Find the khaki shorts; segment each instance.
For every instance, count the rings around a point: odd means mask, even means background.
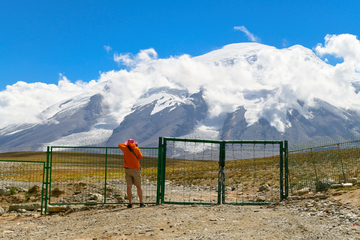
[[[141,186],[141,171],[139,170],[126,168],[125,170],[126,176],[125,176],[127,184],[128,185],[132,185],[134,184],[136,186]]]

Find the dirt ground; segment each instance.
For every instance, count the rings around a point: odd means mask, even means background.
[[[340,201],[344,203],[349,202],[350,202],[355,206],[360,206],[360,189],[355,189],[357,190],[347,191],[340,191],[330,190],[329,193],[333,198]]]
[[[62,213],[41,216],[37,213],[29,212],[20,214],[14,213],[5,213],[0,218],[0,239],[75,239],[79,240],[118,239],[360,239],[360,227],[358,222],[360,202],[360,190],[328,190],[328,199],[317,199],[312,196],[307,196],[302,199],[283,202],[265,206],[211,205],[149,205],[144,208],[139,208],[137,204],[130,210],[124,205],[112,205],[91,207],[85,206],[75,206]],[[304,206],[310,204],[329,206],[335,202],[336,208],[332,215],[320,207],[309,211]],[[348,218],[350,214],[357,217]]]

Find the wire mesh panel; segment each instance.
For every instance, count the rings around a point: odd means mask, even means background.
[[[283,196],[281,181],[281,163],[283,150],[281,141],[220,141],[170,138],[164,138],[165,153],[163,165],[164,178],[163,195],[163,202],[168,203],[179,203],[184,204],[188,203],[215,204],[225,203],[234,204],[263,204],[278,200]]]
[[[356,140],[348,139],[348,142],[344,142],[347,138],[337,136],[337,138],[326,138],[316,140],[316,145],[314,141],[309,142],[308,145],[304,142],[301,146],[298,144],[292,144],[289,153],[289,176],[291,194],[302,194],[311,191],[318,191],[327,189],[331,187],[337,187],[341,184],[346,183],[356,183],[360,173],[359,165],[360,161],[360,140]],[[321,140],[324,140],[322,147],[321,145]],[[308,148],[300,148],[305,146],[309,146]],[[337,143],[335,141],[337,140],[342,140]]]
[[[50,198],[50,204],[105,204],[128,203],[126,191],[125,172],[123,167],[124,159],[122,151],[118,148],[82,147],[51,147],[51,170],[50,177],[51,187],[49,192]],[[140,148],[144,157],[140,160],[142,176],[143,199],[145,203],[152,203],[156,202],[156,196],[157,192],[156,188],[157,178],[158,152],[158,148]],[[133,193],[132,195],[134,203],[139,202],[136,187],[133,187]]]
[[[41,206],[41,201],[43,194],[43,188],[44,172],[45,162],[33,161],[22,161],[0,160],[0,194],[1,200],[0,206],[4,208],[4,209],[8,209],[11,204],[26,203],[37,203],[40,210]]]
[[[279,143],[261,143],[231,142],[227,142],[226,145],[225,183],[225,203],[241,204],[248,203],[259,204],[271,202],[280,200],[280,147]]]
[[[164,173],[163,180],[164,178],[163,198],[162,202],[167,203],[173,203],[190,204],[194,203],[209,204],[217,204],[219,199],[217,194],[218,188],[219,162],[220,146],[218,141],[183,140],[178,139],[164,138],[165,152]]]

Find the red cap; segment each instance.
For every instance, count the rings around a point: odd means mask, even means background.
[[[137,144],[135,145],[139,144],[133,140],[135,139],[127,139],[129,140],[124,143],[126,145],[133,144]]]

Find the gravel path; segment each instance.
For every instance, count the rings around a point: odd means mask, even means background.
[[[360,239],[359,206],[349,203],[344,203],[336,199],[322,196],[303,199],[297,198],[266,206],[204,205],[149,205],[145,208],[140,208],[136,204],[133,209],[128,209],[123,205],[99,206],[90,207],[78,206],[68,207],[65,213],[41,216],[36,213],[4,213],[0,218],[0,239],[80,239],[84,240],[115,239]]]

